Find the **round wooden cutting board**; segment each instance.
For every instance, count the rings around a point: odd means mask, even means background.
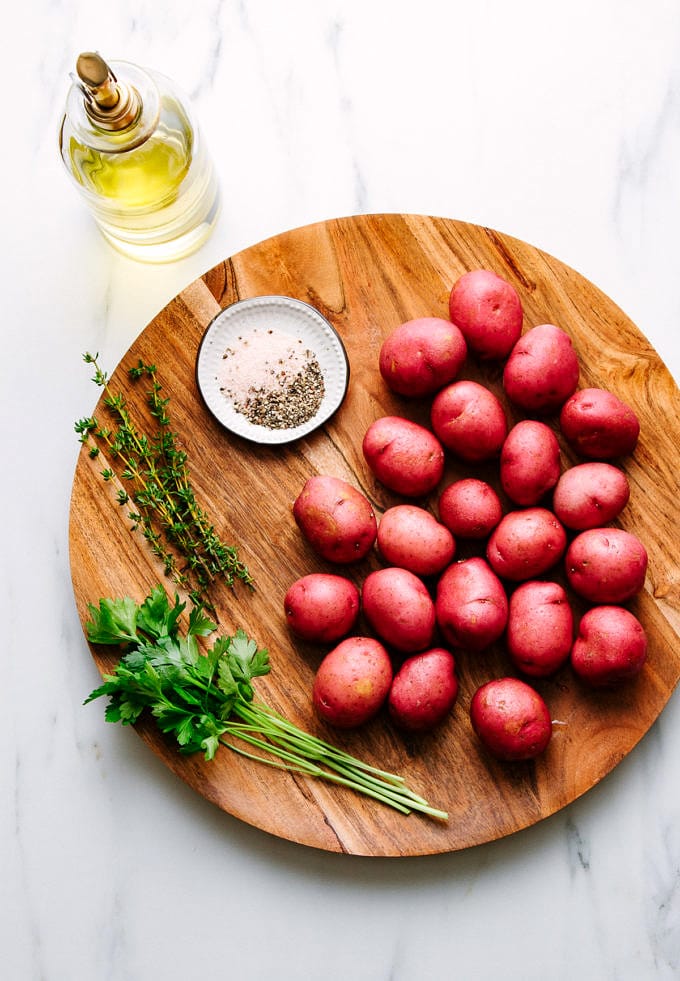
[[[680,564],[675,533],[680,495],[680,400],[673,379],[643,335],[605,295],[574,271],[538,249],[490,229],[445,219],[411,215],[373,215],[332,220],[291,231],[249,248],[213,268],[171,301],[140,335],[112,375],[113,388],[125,391],[133,414],[147,420],[144,383],[130,383],[126,371],[140,359],[155,364],[178,438],[188,451],[196,497],[211,516],[224,543],[237,544],[257,586],[213,589],[222,633],[240,626],[270,652],[272,674],[257,681],[257,697],[309,730],[390,771],[401,773],[433,806],[449,811],[448,822],[398,812],[321,781],[290,775],[221,749],[214,761],[182,756],[146,721],[136,728],[154,752],[197,792],[239,819],[280,837],[330,851],[373,856],[410,856],[448,852],[507,836],[556,812],[597,783],[633,748],[658,717],[680,677]],[[645,589],[629,606],[647,628],[650,655],[638,679],[613,692],[586,691],[567,667],[536,686],[547,700],[554,723],[550,748],[536,763],[500,764],[487,756],[472,733],[467,710],[475,687],[492,677],[512,673],[502,643],[481,655],[457,654],[460,695],[451,717],[438,731],[419,738],[402,736],[382,715],[359,732],[335,732],[314,718],[310,695],[313,675],[326,650],[293,640],[285,624],[282,600],[289,583],[306,573],[330,569],[304,542],[292,518],[291,505],[309,475],[333,474],[352,482],[368,496],[378,513],[400,500],[375,482],[362,457],[361,441],[368,424],[383,414],[405,415],[427,425],[429,405],[392,396],[380,378],[377,366],[380,342],[397,324],[421,316],[448,317],[448,295],[454,280],[476,266],[493,269],[516,286],[524,305],[524,329],[550,321],[571,335],[581,361],[580,386],[609,388],[636,410],[642,425],[636,454],[621,462],[631,484],[631,499],[618,524],[640,536],[650,555]],[[332,324],[345,342],[351,371],[347,398],[332,420],[309,437],[283,448],[257,447],[225,432],[206,410],[195,384],[196,356],[204,330],[219,311],[236,300],[275,293],[312,303]],[[163,575],[100,475],[103,464],[82,451],[75,473],[70,513],[70,552],[75,597],[82,624],[100,597],[131,596],[140,602]],[[502,396],[500,365],[480,367],[469,357],[459,377],[479,379]],[[381,561],[377,555],[343,571],[358,584]],[[103,674],[116,662],[110,649],[91,649]],[[450,459],[444,483],[470,472]],[[562,442],[564,467],[578,462]],[[498,485],[495,466],[477,472]],[[424,502],[436,512],[437,494]],[[475,553],[461,544],[458,557]],[[509,422],[519,418],[508,405]],[[559,566],[551,578],[563,581]],[[94,414],[106,418],[101,403]]]

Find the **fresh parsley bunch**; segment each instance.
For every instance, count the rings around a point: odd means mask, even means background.
[[[179,621],[185,606],[176,594],[172,604],[161,584],[155,587],[140,606],[129,598],[100,600],[98,607],[89,604],[90,621],[86,625],[87,639],[94,644],[122,646],[125,650],[113,674],[104,677],[104,683],[90,694],[84,704],[107,695],[106,721],[133,725],[144,711],[149,709],[163,733],[174,737],[182,753],[203,752],[207,760],[212,760],[220,745],[269,765],[335,782],[376,799],[406,814],[414,810],[445,821],[447,814],[434,808],[408,788],[402,777],[377,769],[307,733],[255,700],[252,679],[270,672],[269,654],[240,629],[231,637],[219,636],[207,651],[199,649],[198,638],[209,636],[217,627],[198,606],[191,609],[186,634],[180,634]],[[235,739],[257,749],[257,754],[233,743]]]

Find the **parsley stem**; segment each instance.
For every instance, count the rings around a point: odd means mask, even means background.
[[[295,738],[305,739],[305,751],[312,757],[315,753],[318,758],[323,758],[327,753],[332,753],[336,759],[352,763],[361,769],[399,786],[405,786],[405,781],[403,777],[383,770],[357,759],[344,751],[315,736],[302,731],[296,726],[264,705],[257,703],[245,703],[240,713],[244,721],[253,721],[260,718],[259,713],[265,713],[268,719],[275,722],[281,733],[288,732]]]
[[[405,803],[385,790],[379,790],[361,781],[346,778],[339,774],[327,771],[303,758],[277,751],[277,757],[288,762],[279,762],[275,759],[270,759],[248,752],[228,741],[221,739],[221,743],[235,752],[254,760],[293,773],[297,772],[304,775],[326,780],[371,797],[398,810],[406,815],[415,809],[411,802]],[[239,732],[239,738],[272,753],[272,747],[267,742]],[[432,808],[419,808],[426,813],[445,819],[447,815]]]
[[[413,810],[419,810],[432,816],[447,819],[445,812],[430,807],[426,800],[409,789],[402,777],[372,767],[360,760],[278,718],[266,708],[238,702],[234,706],[234,714],[249,720],[247,724],[229,723],[228,732],[298,766],[305,766],[307,772],[377,797],[387,803],[396,802]],[[331,773],[312,761],[317,760],[335,773]],[[265,736],[265,741],[252,734],[259,733]]]

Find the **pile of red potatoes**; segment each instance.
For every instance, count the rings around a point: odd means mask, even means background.
[[[407,400],[431,400],[429,427],[402,416],[381,416],[370,425],[363,438],[363,456],[375,479],[404,501],[387,508],[379,519],[365,494],[333,474],[312,476],[293,503],[293,516],[305,540],[336,570],[302,577],[288,587],[283,604],[290,631],[305,640],[332,647],[318,666],[312,693],[314,708],[325,723],[344,728],[361,726],[386,706],[394,724],[411,733],[432,730],[451,712],[459,693],[455,657],[504,641],[509,661],[507,676],[491,679],[474,692],[469,708],[472,727],[489,752],[501,760],[533,759],[545,749],[553,732],[549,708],[530,680],[550,676],[568,662],[585,684],[615,686],[636,675],[645,663],[648,642],[642,625],[625,604],[643,588],[647,569],[647,552],[637,536],[612,524],[630,500],[627,476],[615,462],[634,451],[641,427],[632,409],[609,390],[578,387],[579,360],[568,333],[556,325],[542,324],[523,330],[523,307],[515,287],[489,269],[474,269],[457,279],[449,295],[450,320],[427,316],[401,324],[382,342],[378,368],[387,387]],[[502,402],[487,386],[471,380],[456,380],[468,356],[501,364],[504,396],[522,418],[510,427]],[[438,517],[423,502],[442,482],[447,453],[469,467],[471,476],[452,481],[437,493]],[[376,547],[384,566],[367,574],[359,589],[341,569],[364,558]],[[475,467],[497,462],[505,507],[491,484],[475,475]],[[553,418],[579,462],[563,470],[558,439],[545,417]],[[484,555],[455,559],[460,541],[476,541]],[[567,588],[587,607],[577,624]],[[371,636],[352,636],[361,611]],[[561,562],[567,589],[550,576]]]

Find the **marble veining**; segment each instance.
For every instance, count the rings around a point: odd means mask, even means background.
[[[546,249],[595,282],[626,310],[680,380],[677,229],[680,218],[680,7],[670,0],[562,4],[423,1],[407,9],[383,0],[201,0],[94,5],[83,0],[34,0],[14,7],[0,66],[8,137],[3,155],[3,355],[0,361],[3,523],[0,610],[4,631],[0,701],[4,749],[0,762],[1,976],[9,981],[226,981],[455,978],[464,981],[669,981],[680,976],[680,702],[677,692],[642,743],[602,783],[561,813],[511,838],[457,854],[410,860],[354,859],[320,853],[268,837],[198,799],[154,758],[132,732],[105,725],[100,707],[81,704],[98,679],[74,607],[68,567],[68,497],[78,449],[72,422],[92,409],[97,395],[80,355],[92,348],[110,370],[150,319],[189,282],[226,256],[286,229],[346,213],[417,211],[486,224]],[[172,266],[144,267],[113,253],[100,237],[66,178],[57,153],[56,130],[76,55],[91,48],[163,71],[189,92],[221,175],[224,204],[219,226],[199,253]]]

